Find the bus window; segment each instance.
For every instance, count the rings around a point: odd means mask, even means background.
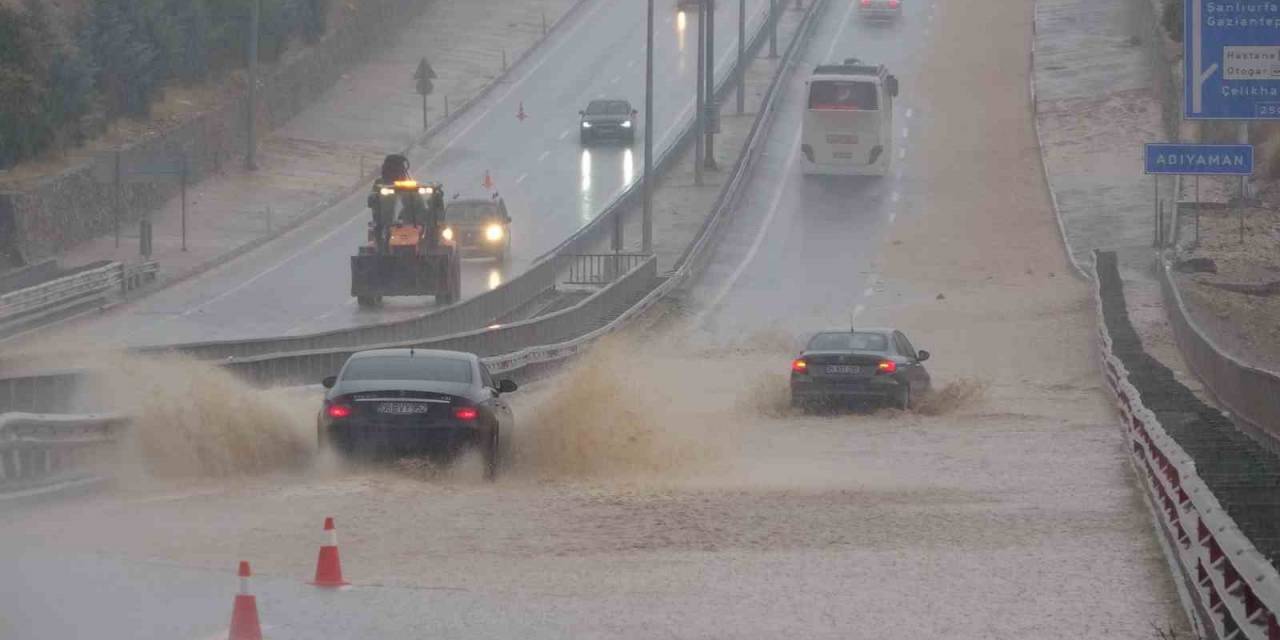
[[[809,109],[832,110],[860,110],[869,111],[878,110],[878,96],[877,87],[874,82],[860,81],[833,81],[826,80],[812,82],[810,86]]]

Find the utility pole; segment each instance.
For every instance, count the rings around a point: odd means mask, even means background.
[[[703,181],[702,174],[703,159],[705,154],[704,143],[704,132],[706,127],[705,89],[705,35],[706,13],[705,3],[699,1],[698,6],[697,39],[696,105],[695,122],[695,155],[694,161],[695,177],[695,185],[702,185]]]
[[[744,69],[745,45],[746,30],[745,32],[746,16],[746,0],[739,0],[738,40],[737,53],[737,79],[738,85],[736,109],[738,115],[743,115],[745,108],[745,73]]]
[[[248,54],[247,133],[248,145],[246,157],[246,169],[252,171],[257,169],[256,160],[256,116],[257,110],[256,95],[258,56],[258,46],[261,0],[250,0],[250,23],[248,47]]]
[[[654,0],[647,0],[647,22],[646,45],[644,139],[644,170],[642,178],[643,200],[642,252],[650,255],[653,251],[652,180],[653,114],[653,57],[654,35]]]
[[[704,120],[705,146],[704,167],[713,171],[717,168],[714,155],[714,123],[711,118],[713,110],[719,110],[715,94],[715,59],[714,38],[715,0],[702,0],[706,7],[706,78],[705,103],[708,117]]]

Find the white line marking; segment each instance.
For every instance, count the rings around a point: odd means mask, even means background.
[[[913,109],[911,108],[907,108],[905,114],[906,118],[911,118],[913,114]]]
[[[867,287],[869,288],[864,289],[863,294],[864,297],[869,297],[873,295],[875,290],[871,287]]]
[[[896,191],[891,194],[891,201],[895,203],[897,203],[900,199],[900,194]]]
[[[932,12],[930,12],[928,16],[928,21],[930,21],[931,22],[934,18],[934,16]]]
[[[706,306],[697,319],[695,325],[703,323],[706,316],[719,306],[745,270],[754,259],[779,209],[783,196],[790,181],[784,179],[780,182],[765,219],[762,223],[747,254],[713,298],[710,304]],[[790,176],[798,154],[797,149],[801,139],[801,135],[798,131],[788,148],[792,150],[780,175]]]
[[[906,139],[909,135],[909,128],[907,127],[903,127],[902,132],[901,136]]]
[[[638,61],[636,60],[631,60],[628,64],[628,68],[633,68],[637,65]]]
[[[894,222],[897,214],[896,211],[891,211],[889,217],[889,219],[890,223]]]
[[[926,39],[930,36],[931,30],[929,27],[926,27],[923,34]]]
[[[620,81],[620,76],[615,76],[610,82],[610,84],[616,84]]]
[[[837,34],[845,32],[848,23],[852,15],[857,2],[850,1],[849,6],[845,14],[841,20],[839,28],[837,30]],[[838,35],[832,39],[831,45],[827,51],[824,60],[830,60],[836,48],[840,41]]]
[[[516,181],[517,184],[521,183],[527,178],[528,174],[524,173],[519,176]]]
[[[906,153],[906,149],[900,149],[899,152],[899,158],[901,159],[905,159]]]
[[[549,155],[550,151],[549,150],[545,150],[539,155],[538,160],[539,164],[541,162]]]
[[[557,137],[561,140],[565,139],[570,133],[571,131],[570,129],[566,129]]]
[[[851,319],[856,319],[861,312],[865,310],[865,306],[861,304],[857,304],[854,308]]]

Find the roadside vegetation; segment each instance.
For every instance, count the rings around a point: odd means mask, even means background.
[[[251,0],[84,0],[53,6],[46,0],[0,1],[0,87],[0,170],[23,161],[76,146],[105,131],[110,123],[122,117],[145,119],[166,87],[190,85],[220,78],[245,66]],[[312,43],[326,34],[331,0],[263,0],[259,34],[259,57],[267,63],[278,59],[292,42]]]

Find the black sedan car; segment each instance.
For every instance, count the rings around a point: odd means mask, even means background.
[[[803,407],[839,401],[877,401],[903,409],[912,408],[913,399],[930,389],[930,377],[922,363],[930,357],[928,351],[917,351],[902,332],[894,329],[855,329],[851,331],[821,332],[812,337],[801,354],[792,362],[790,382],[792,406]]]
[[[329,446],[346,456],[374,457],[379,456],[424,455],[447,462],[468,447],[478,448],[484,457],[486,478],[495,478],[510,441],[514,415],[502,396],[518,388],[511,380],[495,381],[485,366],[475,355],[461,352],[412,349],[383,349],[354,353],[338,374],[322,381],[327,390],[318,421],[318,436],[321,447]]]
[[[636,118],[637,112],[628,101],[616,99],[591,100],[585,110],[580,111],[580,140],[583,146],[602,139],[613,139],[631,143],[635,141]]]

